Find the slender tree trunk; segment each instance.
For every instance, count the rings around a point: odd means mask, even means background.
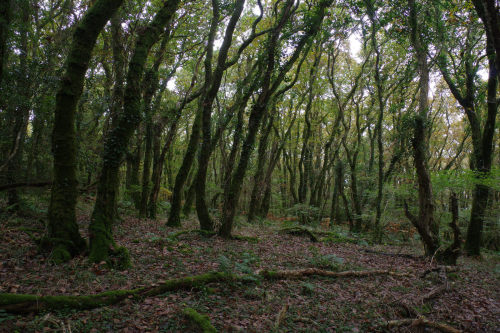
[[[479,173],[479,177],[488,176],[491,170],[494,149],[493,140],[495,132],[496,120],[498,109],[497,95],[498,77],[495,59],[500,56],[495,54],[495,50],[489,37],[487,37],[487,53],[489,61],[489,74],[487,88],[487,114],[480,142],[475,144],[473,148],[473,158],[475,170]],[[484,216],[487,210],[489,195],[489,187],[481,184],[476,184],[474,189],[472,203],[471,216],[467,232],[465,248],[468,255],[480,255],[480,250],[482,238],[482,233],[484,221]]]
[[[95,262],[105,261],[109,264],[118,268],[124,268],[130,265],[127,249],[116,246],[112,236],[112,227],[115,212],[114,207],[117,196],[117,190],[119,182],[118,170],[126,151],[130,139],[141,120],[141,84],[145,65],[150,49],[159,39],[167,24],[173,17],[180,0],[168,0],[155,16],[153,20],[142,32],[137,39],[135,49],[129,64],[129,68],[127,76],[127,83],[124,96],[124,109],[117,122],[117,126],[110,132],[105,144],[103,156],[103,163],[99,181],[96,202],[89,227],[90,243],[90,261]],[[112,262],[110,255],[115,255],[118,259]]]
[[[207,92],[203,99],[202,108],[202,145],[199,157],[197,174],[195,179],[196,193],[196,208],[201,230],[213,230],[213,222],[208,211],[205,195],[206,193],[206,180],[209,160],[213,149],[211,149],[212,144],[211,131],[211,118],[212,106],[220,86],[223,74],[226,68],[226,61],[236,25],[243,10],[245,0],[237,0],[234,5],[234,9],[231,17],[226,29],[224,37],[217,60],[217,65],[212,75],[206,77],[206,81]],[[209,40],[209,49],[207,53],[206,66],[206,71],[211,71],[211,58],[213,50],[213,44],[219,13],[217,1],[213,1],[214,11],[214,29]]]
[[[0,2],[0,85],[2,82],[3,74],[3,70],[5,63],[5,59],[7,52],[7,46],[6,42],[8,37],[10,21],[11,13],[10,9],[11,5],[11,0],[4,0]]]
[[[48,236],[46,240],[47,246],[53,250],[52,256],[55,261],[65,261],[86,249],[86,243],[80,235],[76,221],[75,209],[77,197],[75,122],[76,105],[82,92],[84,79],[95,43],[100,32],[108,20],[116,11],[121,4],[123,0],[97,0],[78,24],[73,35],[73,39],[68,57],[65,66],[65,73],[61,79],[59,91],[57,92],[53,133],[52,137],[54,160],[54,180],[51,192],[51,197],[48,215]]]
[[[415,55],[420,76],[419,85],[420,91],[418,113],[415,117],[414,124],[414,131],[412,141],[414,160],[414,165],[417,172],[419,212],[418,217],[412,216],[407,207],[405,211],[408,218],[417,229],[421,237],[424,244],[425,253],[428,257],[434,255],[439,248],[440,241],[439,236],[439,225],[434,218],[434,206],[432,188],[428,165],[427,118],[429,107],[428,103],[429,81],[429,72],[426,49],[422,42],[417,20],[417,9],[414,0],[409,0],[410,12],[409,20],[411,32],[411,40],[415,50]]]
[[[201,123],[201,113],[199,110],[196,114],[193,124],[191,134],[186,152],[184,156],[182,164],[176,176],[171,205],[167,226],[174,227],[181,227],[180,215],[182,192],[190,170],[192,166],[197,150],[200,137]]]

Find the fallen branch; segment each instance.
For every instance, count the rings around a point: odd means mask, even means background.
[[[298,227],[292,227],[288,228],[285,228],[280,230],[280,232],[298,236],[307,236],[310,238],[311,242],[318,242],[319,240],[318,238],[313,232],[306,228]]]
[[[303,277],[320,276],[337,278],[344,277],[363,277],[379,275],[404,276],[408,276],[408,274],[383,270],[367,271],[353,271],[335,272],[322,270],[314,268],[297,270],[284,270],[280,271],[262,270],[255,272],[255,274],[237,275],[229,273],[217,272],[213,272],[200,275],[169,280],[161,284],[129,290],[123,290],[109,291],[98,294],[91,295],[71,296],[44,296],[20,294],[10,294],[6,293],[0,294],[0,309],[10,313],[19,313],[17,314],[36,312],[34,313],[65,309],[77,309],[81,310],[97,308],[103,306],[116,304],[127,298],[142,299],[162,294],[173,291],[197,288],[211,283],[235,281],[242,282],[250,282],[255,281],[255,276],[268,280],[276,280],[291,279]]]
[[[169,280],[157,286],[151,286],[128,290],[123,290],[109,291],[93,295],[69,296],[44,296],[20,294],[0,294],[0,310],[12,313],[35,313],[69,308],[83,310],[97,308],[103,306],[116,304],[127,298],[134,298],[139,299],[159,295],[171,291],[196,288],[214,282],[221,282],[234,280],[235,276],[231,274],[219,272],[215,272],[194,276]]]
[[[275,330],[276,328],[277,330],[283,321],[285,317],[289,306],[288,303],[285,303],[285,304],[280,311],[277,316],[274,326]]]
[[[216,333],[217,331],[214,326],[210,323],[209,317],[206,315],[201,314],[195,310],[191,308],[187,307],[189,308],[185,308],[183,312],[186,317],[191,320],[200,327],[202,332],[205,333]]]
[[[410,275],[406,273],[399,273],[391,271],[383,270],[359,271],[348,271],[336,272],[318,269],[316,268],[306,268],[308,269],[292,270],[284,270],[278,271],[260,270],[255,273],[266,279],[270,280],[291,279],[303,277],[316,276],[331,277],[335,278],[344,277],[363,277],[381,275],[386,275],[402,277]]]
[[[425,318],[421,317],[422,318],[410,319],[392,320],[382,325],[388,328],[392,328],[404,326],[414,326],[412,327],[420,326],[424,326],[437,329],[442,332],[449,333],[461,333],[462,331],[455,328],[446,324],[430,321]]]
[[[0,191],[3,191],[16,188],[23,187],[43,187],[52,185],[53,181],[42,181],[40,182],[25,182],[15,183],[0,185]]]
[[[412,254],[396,253],[383,252],[367,249],[366,249],[361,250],[367,253],[380,255],[389,256],[399,257],[408,259],[417,260],[421,260],[424,258],[420,256],[410,255]]]

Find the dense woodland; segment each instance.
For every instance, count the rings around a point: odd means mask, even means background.
[[[494,332],[500,328],[500,141],[498,115],[500,100],[500,6],[497,0],[201,0],[149,0],[1,0],[0,5],[0,326],[9,331],[217,331],[389,331]]]

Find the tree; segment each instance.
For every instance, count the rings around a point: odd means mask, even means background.
[[[123,111],[119,116],[116,127],[112,129],[106,140],[102,159],[103,163],[98,184],[97,196],[89,227],[90,243],[90,252],[89,257],[91,261],[96,262],[107,261],[110,265],[114,265],[119,268],[125,268],[130,264],[127,252],[125,248],[117,246],[112,237],[112,232],[115,213],[115,204],[119,180],[118,170],[124,156],[131,136],[141,120],[141,89],[140,84],[143,76],[144,68],[150,49],[159,39],[169,21],[173,19],[179,2],[178,0],[170,0],[165,2],[152,21],[141,33],[136,41],[133,55],[129,63],[124,98],[124,106]],[[116,256],[118,260],[114,262],[109,256]]]
[[[51,198],[48,215],[48,234],[45,240],[46,246],[52,249],[52,258],[56,261],[65,261],[85,250],[86,244],[79,232],[75,214],[75,208],[77,197],[76,160],[75,125],[75,113],[78,100],[82,92],[85,73],[95,44],[98,36],[105,24],[121,5],[122,0],[97,0],[77,25],[73,34],[73,39],[70,52],[66,61],[65,72],[60,82],[60,87],[56,97],[56,103],[54,123],[52,138],[54,159],[54,180],[51,193]]]

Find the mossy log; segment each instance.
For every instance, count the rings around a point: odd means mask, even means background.
[[[195,310],[191,308],[187,307],[189,308],[185,308],[183,312],[185,316],[199,326],[199,327],[203,333],[217,333],[217,331],[214,326],[210,323],[209,317],[206,315],[201,314]]]
[[[311,242],[318,242],[319,240],[318,236],[317,236],[310,230],[306,228],[300,227],[288,227],[290,228],[285,228],[280,230],[280,232],[299,236],[307,236],[310,238]]]
[[[257,271],[253,274],[239,275],[221,272],[214,272],[188,277],[172,279],[158,285],[128,290],[123,290],[109,291],[93,295],[69,296],[44,296],[20,294],[10,294],[6,293],[0,294],[0,309],[7,312],[20,314],[27,313],[35,313],[66,309],[72,309],[83,310],[97,308],[103,306],[116,304],[127,298],[139,299],[160,295],[167,292],[179,290],[197,288],[211,283],[222,282],[250,282],[255,281],[255,275],[266,280],[275,280],[292,279],[304,277],[319,276],[336,278],[347,277],[362,277],[378,275],[407,276],[408,274],[383,270],[363,271],[353,271],[335,272],[322,270],[314,268],[308,268],[297,270],[280,270],[276,271],[268,270],[261,270]]]
[[[97,308],[103,306],[116,304],[127,298],[141,299],[162,294],[166,292],[194,288],[205,285],[209,283],[229,281],[236,279],[235,275],[219,272],[211,272],[211,273],[169,280],[157,286],[151,286],[128,290],[123,290],[109,291],[93,295],[69,296],[43,296],[20,294],[0,294],[0,309],[10,313],[17,313],[21,314],[35,312],[33,313],[65,309],[76,309],[81,310]]]

